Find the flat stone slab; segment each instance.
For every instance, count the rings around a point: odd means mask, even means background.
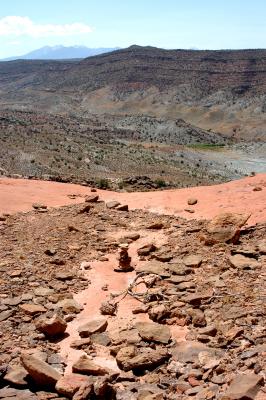
[[[201,265],[202,261],[202,257],[199,255],[188,255],[183,259],[183,263],[188,267],[199,267]]]
[[[247,257],[243,255],[239,254],[234,254],[236,255],[230,256],[228,257],[229,262],[233,267],[241,269],[253,269],[259,267],[260,263],[256,260],[253,258]]]
[[[92,384],[92,378],[88,376],[79,374],[71,373],[68,374],[60,378],[56,384],[56,389],[58,393],[62,395],[67,397],[72,398],[77,391],[78,391],[81,386],[86,385]]]
[[[198,357],[201,352],[206,352],[212,355],[215,355],[216,351],[215,349],[209,347],[202,343],[194,341],[184,341],[179,343],[178,343],[172,351],[173,360],[182,362],[186,363],[187,362],[199,362],[199,358]]]
[[[85,355],[83,355],[73,364],[72,368],[73,372],[89,375],[96,376],[102,376],[108,374],[109,370],[95,363]]]
[[[116,360],[118,365],[123,371],[138,370],[148,369],[152,369],[164,363],[170,356],[166,349],[158,349],[154,350],[149,348],[145,348],[137,351],[137,349],[133,346],[127,346],[129,347],[124,347],[117,353]]]
[[[5,388],[0,389],[0,399],[2,399],[6,400],[10,398],[10,400],[15,400],[13,399],[20,400],[38,400],[38,397],[28,389],[22,390],[7,387],[3,387]]]
[[[171,334],[170,330],[168,326],[150,322],[137,322],[134,327],[138,330],[139,334],[143,340],[150,341],[158,342],[166,344],[170,341],[171,335]]]
[[[18,307],[25,313],[31,316],[37,315],[35,314],[43,313],[47,311],[43,306],[34,304],[23,304]]]
[[[38,385],[43,386],[54,387],[57,381],[61,378],[61,374],[47,363],[44,361],[32,355],[28,354],[21,354],[21,361],[23,366],[32,378]]]
[[[100,333],[105,331],[107,327],[108,324],[107,319],[98,319],[90,321],[83,325],[78,328],[79,335],[83,338],[88,337],[93,334],[96,333]]]
[[[221,400],[239,400],[243,399],[248,400],[254,400],[260,389],[263,382],[263,377],[250,372],[249,374],[240,374],[235,377],[231,383],[228,390],[224,394],[221,398]]]
[[[112,209],[117,207],[122,204],[118,201],[114,200],[112,201],[110,201],[106,202],[106,208]]]
[[[170,273],[166,270],[166,266],[165,263],[157,261],[150,261],[152,262],[148,262],[143,265],[137,267],[136,269],[136,273],[140,273],[144,272],[150,274],[154,274],[159,275],[163,277],[170,277]]]

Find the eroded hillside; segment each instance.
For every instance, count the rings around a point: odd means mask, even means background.
[[[99,113],[140,114],[176,119],[181,118],[202,128],[222,132],[231,137],[260,140],[265,138],[266,50],[210,51],[165,50],[149,47],[132,46],[130,48],[86,59],[79,62],[25,61],[0,62],[0,76],[1,106],[14,108],[39,109],[54,112],[70,112],[85,115],[89,112]]]

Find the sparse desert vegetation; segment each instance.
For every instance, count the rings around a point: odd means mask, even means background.
[[[163,125],[163,129],[155,129],[155,125],[161,125],[162,121],[154,118],[135,117],[131,119],[130,126],[126,127],[128,119],[109,115],[103,118],[92,114],[86,118],[48,114],[37,112],[10,111],[4,110],[0,119],[0,139],[1,175],[17,175],[31,178],[84,183],[121,190],[141,190],[211,184],[225,181],[243,176],[252,172],[243,168],[237,161],[241,157],[240,148],[248,156],[248,150],[254,148],[253,144],[234,141],[228,139],[222,135],[210,133],[187,124],[183,121],[163,121]],[[257,143],[258,164],[263,163],[262,157],[264,144]],[[209,135],[211,143],[205,143]],[[237,159],[231,165],[231,157]],[[250,168],[257,170],[255,165],[251,165]]]

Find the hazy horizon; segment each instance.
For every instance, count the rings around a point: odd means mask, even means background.
[[[140,0],[130,3],[119,0],[98,2],[87,0],[54,1],[50,0],[39,4],[32,0],[13,0],[2,4],[0,12],[0,58],[23,55],[44,46],[53,46],[57,45],[70,46],[78,45],[93,48],[105,47],[110,48],[116,47],[125,48],[133,44],[144,46],[148,45],[161,48],[170,49],[228,50],[233,49],[262,49],[266,47],[266,26],[264,21],[266,13],[266,3],[262,0],[255,0],[251,3],[238,0],[232,1],[226,0],[215,2],[208,0],[197,1],[189,0],[185,3],[178,0],[148,0],[144,2]]]
[[[99,55],[106,52],[122,50],[127,48],[117,47],[110,48],[104,47],[89,47],[84,45],[80,45],[66,46],[58,44],[53,46],[46,45],[41,47],[42,48],[35,49],[23,54],[14,54],[8,57],[0,58],[0,61],[9,61],[16,59],[16,57],[21,58],[24,56],[34,56],[27,59],[49,59],[49,57],[43,57],[39,58],[35,56],[35,53],[45,49],[51,49],[51,53],[47,53],[51,55],[53,50],[68,49],[85,49],[93,51],[94,50],[98,50],[102,49],[107,51],[102,51],[98,53],[94,54],[85,55],[84,57],[80,56],[79,58],[86,58],[92,56]],[[266,50],[266,48],[257,48],[221,49],[211,49],[189,48],[160,48],[166,50],[170,50],[183,51],[181,50],[190,51],[235,51],[262,50]],[[71,59],[77,58],[76,56],[71,57],[65,57]],[[145,45],[141,47],[152,47],[149,45]],[[135,46],[134,44],[131,45],[127,47]],[[57,58],[60,59],[61,57]]]

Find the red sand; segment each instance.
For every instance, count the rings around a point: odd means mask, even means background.
[[[108,261],[98,261],[90,262],[91,269],[85,272],[86,277],[90,280],[91,284],[84,290],[74,296],[75,300],[85,308],[73,321],[68,324],[67,329],[68,337],[60,343],[61,354],[67,364],[66,373],[71,372],[73,363],[84,353],[82,350],[75,350],[69,346],[73,340],[80,339],[77,331],[78,327],[93,319],[104,317],[100,313],[99,309],[102,302],[109,298],[110,293],[120,293],[127,288],[136,275],[134,271],[129,273],[116,273],[113,268],[118,266],[118,262],[115,254],[108,254]],[[149,320],[148,315],[144,314],[133,315],[132,310],[141,304],[137,300],[130,296],[126,296],[119,304],[117,316],[113,317],[108,317],[108,331],[113,332],[132,327],[136,321]],[[132,265],[135,267],[146,261],[140,261],[137,252],[138,247],[145,245],[151,241],[159,246],[168,241],[163,232],[150,232],[148,236],[146,231],[138,231],[142,237],[130,245],[129,253],[132,258]],[[117,371],[117,366],[113,357],[110,357],[109,350],[102,346],[95,345],[96,354],[92,359],[101,365]],[[172,337],[178,341],[184,341],[188,330],[187,327],[174,326],[170,326]],[[117,232],[116,238],[122,237],[131,231],[123,231]],[[103,291],[102,287],[108,284],[108,291]],[[139,289],[146,291],[146,286]]]
[[[226,211],[238,212],[240,213],[247,212],[252,214],[248,224],[253,224],[266,221],[266,174],[259,174],[254,177],[249,177],[239,180],[219,185],[152,192],[118,193],[109,191],[97,190],[102,200],[109,200],[114,199],[118,200],[122,203],[127,203],[131,209],[136,208],[146,209],[154,212],[161,213],[179,215],[186,218],[193,219],[209,219],[221,212]],[[74,194],[80,196],[90,194],[90,188],[78,185],[43,181],[20,179],[0,178],[0,213],[14,213],[18,211],[28,211],[32,209],[32,203],[37,202],[45,204],[50,207],[55,207],[82,202],[83,198],[70,199],[68,195]],[[199,201],[195,206],[187,206],[187,198],[194,197]],[[183,210],[188,207],[196,211],[191,214]],[[256,187],[261,187],[262,191],[252,191]]]

